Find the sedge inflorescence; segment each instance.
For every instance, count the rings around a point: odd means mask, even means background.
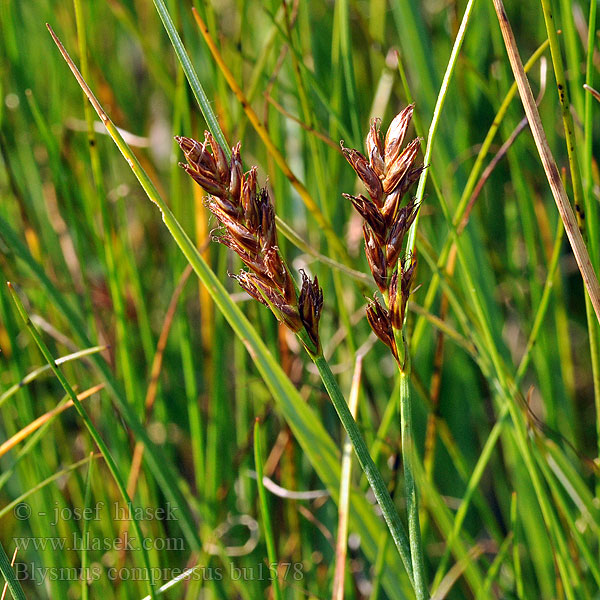
[[[412,117],[414,106],[410,104],[393,119],[383,140],[380,131],[381,119],[373,119],[366,140],[367,157],[355,149],[342,148],[344,155],[365,186],[368,196],[344,194],[364,220],[363,229],[366,256],[374,280],[381,292],[387,300],[387,309],[374,297],[367,308],[367,317],[372,330],[391,350],[398,361],[398,354],[393,329],[402,330],[406,308],[416,269],[416,256],[412,255],[398,262],[402,250],[405,236],[415,219],[419,208],[412,198],[402,207],[403,198],[419,177],[424,167],[415,165],[421,141],[417,137],[403,148],[404,139]]]
[[[283,323],[301,339],[312,353],[320,352],[318,328],[323,302],[323,295],[316,276],[313,281],[302,271],[302,287],[299,293],[279,250],[274,208],[268,189],[258,187],[256,166],[244,173],[240,153],[241,143],[236,144],[232,149],[231,160],[227,159],[224,151],[209,132],[205,132],[205,139],[203,143],[187,137],[175,137],[188,162],[179,164],[209,195],[206,205],[223,227],[214,239],[234,251],[248,268],[233,276],[248,294],[271,309],[279,321]]]

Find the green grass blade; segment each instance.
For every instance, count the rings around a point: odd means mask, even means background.
[[[341,421],[351,441],[358,459],[376,497],[394,541],[408,574],[412,581],[412,569],[411,550],[408,539],[394,504],[380,473],[372,459],[356,423],[349,409],[345,399],[342,395],[326,360],[321,355],[313,358],[325,386]]]
[[[439,92],[428,132],[424,160],[424,164],[428,166],[429,168],[424,169],[419,179],[416,195],[416,202],[421,203],[424,196],[425,187],[429,173],[432,154],[437,130],[448,91],[449,85],[454,72],[472,12],[475,4],[475,0],[469,0],[464,12],[462,21],[454,43],[443,80]],[[414,251],[416,240],[416,232],[421,211],[419,211],[407,235],[407,254],[411,255]]]
[[[20,583],[15,574],[1,542],[0,544],[0,570],[8,586],[8,588],[14,600],[26,600],[26,597]]]
[[[17,383],[11,386],[0,395],[0,406],[21,389],[23,386],[28,384],[35,380],[38,376],[52,369],[51,366],[47,364],[32,371]],[[107,346],[97,346],[79,351],[59,358],[54,361],[56,365],[60,365],[64,363],[82,358],[105,350]]]
[[[13,509],[32,495],[46,486],[87,463],[93,458],[97,458],[101,455],[89,456],[65,468],[58,471],[51,476],[37,484],[22,494],[0,509],[0,519],[10,513]]]
[[[180,511],[179,523],[186,538],[192,549],[199,550],[202,544],[187,501],[177,485],[173,466],[164,454],[150,439],[146,430],[131,407],[124,399],[123,393],[111,373],[106,362],[97,353],[89,357],[101,375],[113,400],[137,439],[141,441],[146,448],[145,456],[154,475],[164,493]],[[93,346],[85,332],[85,326],[72,306],[57,290],[40,264],[36,262],[9,224],[0,217],[0,235],[11,249],[27,266],[39,282],[54,305],[62,314],[80,339],[81,345]]]
[[[10,283],[9,289],[18,311],[44,357],[50,365],[52,370],[72,401],[79,415],[99,449],[120,491],[132,517],[132,523],[139,541],[145,539],[141,529],[139,520],[133,503],[127,492],[124,481],[114,460],[109,450],[65,376],[59,368],[37,329],[30,319],[23,304]],[[141,542],[140,548],[147,573],[152,573],[147,547]],[[151,598],[155,598],[153,577],[150,575],[148,585]]]
[[[222,148],[228,153],[230,152],[228,144],[222,131],[219,123],[192,64],[163,0],[153,0],[179,61],[208,126],[211,132]]]
[[[88,466],[85,483],[84,504],[84,510],[88,510],[91,509],[91,483],[93,468],[93,461],[90,459]],[[82,550],[81,561],[81,569],[83,574],[87,573],[89,558],[87,543]],[[81,596],[82,600],[88,600],[89,596],[89,584],[86,576],[84,575],[81,582]],[[84,540],[88,538],[89,533],[90,519],[84,519],[82,534],[82,539]]]
[[[254,427],[254,456],[257,479],[257,485],[259,496],[263,526],[269,564],[269,571],[272,575],[273,597],[277,600],[282,600],[277,567],[278,563],[268,501],[263,481],[263,454],[261,440],[260,423],[257,417]],[[272,569],[276,569],[274,575]]]

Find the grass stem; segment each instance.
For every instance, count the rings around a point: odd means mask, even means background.
[[[405,348],[405,358],[404,367],[400,373],[400,404],[402,449],[408,523],[408,531],[416,595],[418,600],[424,600],[428,597],[420,527],[418,495],[413,470],[413,465],[416,450],[412,422],[412,413],[410,387],[410,359],[407,346]]]
[[[269,564],[269,575],[271,578],[273,589],[273,596],[275,600],[281,600],[282,598],[277,566],[278,564],[272,525],[265,487],[263,481],[263,461],[262,446],[260,436],[260,422],[257,417],[254,427],[254,455],[257,478],[257,482],[265,539]]]
[[[391,498],[381,474],[372,459],[356,422],[352,416],[347,403],[332,373],[328,363],[322,355],[311,356],[318,370],[324,385],[346,432],[349,437],[361,466],[377,500],[411,582],[415,587],[409,541],[395,506]]]

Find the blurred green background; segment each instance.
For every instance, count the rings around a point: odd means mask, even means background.
[[[149,508],[142,528],[154,541],[148,551],[163,584],[196,563],[203,575],[163,593],[170,598],[260,598],[271,592],[264,540],[257,528],[260,521],[252,449],[253,419],[261,417],[266,474],[288,491],[321,490],[325,487],[248,354],[193,274],[186,273],[186,261],[95,114],[84,114],[84,96],[45,28],[49,22],[77,64],[86,48],[88,83],[191,238],[246,313],[304,399],[339,448],[344,433],[315,373],[295,340],[226,276],[241,267],[227,250],[209,241],[216,224],[202,205],[202,197],[176,163],[183,159],[173,135],[203,139],[205,125],[153,3],[147,1],[65,2],[0,0],[0,275],[26,297],[26,308],[56,358],[99,345],[102,351],[64,363],[64,372],[78,393],[102,382],[107,387],[83,402],[127,481],[139,436],[127,424],[113,394],[122,398],[160,451],[154,469],[143,461],[135,489],[135,503]],[[442,112],[419,227],[417,289],[410,315],[414,410],[427,573],[431,583],[441,564],[449,598],[598,598],[600,511],[597,497],[598,420],[592,362],[598,363],[597,322],[588,323],[581,277],[567,243],[560,245],[558,215],[528,128],[516,138],[482,187],[460,240],[464,261],[431,293],[437,260],[451,238],[449,220],[482,174],[475,159],[513,80],[492,3],[479,1],[475,6]],[[339,151],[339,141],[362,150],[370,118],[380,116],[386,125],[410,100],[416,102],[414,135],[425,137],[466,2],[395,0],[195,3],[233,74],[296,176],[303,181],[348,253],[337,253],[263,144],[211,56],[193,20],[190,0],[166,3],[229,143],[241,140],[245,169],[257,164],[260,184],[267,180],[279,215],[311,248],[310,254],[280,235],[280,247],[296,277],[300,268],[317,275],[326,295],[320,338],[344,392],[349,393],[357,349],[364,354],[358,422],[400,508],[404,508],[395,365],[385,346],[374,340],[364,317],[365,300],[376,288],[322,263],[316,252],[368,274],[359,220],[341,194],[359,190],[355,175]],[[142,598],[148,586],[131,575],[142,564],[140,553],[115,547],[124,527],[114,512],[123,502],[101,458],[82,462],[95,447],[72,407],[0,455],[0,540],[10,558],[15,547],[27,598],[79,598],[84,593],[79,568],[89,565],[89,597]],[[310,500],[268,495],[279,560],[291,565],[281,583],[285,598],[330,597],[338,516],[335,502],[325,495]],[[13,392],[9,388],[45,362],[3,287],[0,293],[0,444],[63,401],[64,391],[48,371]],[[586,67],[589,2],[554,1],[588,205],[598,202],[598,118],[586,119]],[[381,536],[380,564],[355,535],[349,540],[346,598],[413,597]],[[571,177],[549,49],[528,74],[535,94],[546,87],[539,109],[551,147],[572,198]],[[539,3],[506,3],[524,63],[548,37]],[[481,166],[487,165],[524,116],[518,94],[509,106]],[[190,535],[179,516],[170,520],[155,511],[174,506],[168,490],[175,487],[197,531]],[[450,556],[444,557],[457,509],[467,493],[471,501]],[[467,485],[487,441],[489,453],[472,497]],[[513,406],[527,427],[527,446],[521,443],[506,407]],[[485,338],[472,296],[482,304],[492,337]],[[77,519],[73,511],[101,504],[95,520]],[[531,352],[525,348],[541,306],[541,326]],[[86,530],[103,547],[75,547]],[[592,76],[599,65],[598,38],[592,35]],[[357,466],[352,477],[357,490],[367,493]],[[560,251],[556,271],[550,269],[554,243]],[[502,359],[500,373],[489,361],[494,352]],[[529,361],[512,389],[524,353]],[[591,158],[584,152],[584,136],[591,137]],[[589,244],[597,268],[597,240]],[[152,364],[161,358],[153,388]],[[65,546],[31,540],[68,540]],[[543,299],[544,284],[552,285],[547,303]],[[204,549],[190,544],[195,535]]]

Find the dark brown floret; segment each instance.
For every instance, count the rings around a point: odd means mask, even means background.
[[[387,290],[387,267],[384,253],[382,248],[372,230],[368,224],[364,222],[363,227],[363,233],[365,241],[365,252],[369,266],[375,281],[381,291]]]
[[[385,345],[389,347],[396,360],[398,360],[398,354],[390,318],[388,311],[378,301],[375,297],[370,301],[366,311],[367,319],[371,328],[375,334]]]
[[[315,346],[318,350],[319,345],[318,327],[323,303],[323,293],[319,286],[317,276],[313,281],[301,270],[302,278],[302,286],[298,301],[300,317],[307,333]]]
[[[380,207],[383,194],[383,187],[380,179],[377,173],[366,158],[357,150],[353,149],[347,149],[342,144],[342,151],[347,160],[351,165],[365,186],[373,201]]]

